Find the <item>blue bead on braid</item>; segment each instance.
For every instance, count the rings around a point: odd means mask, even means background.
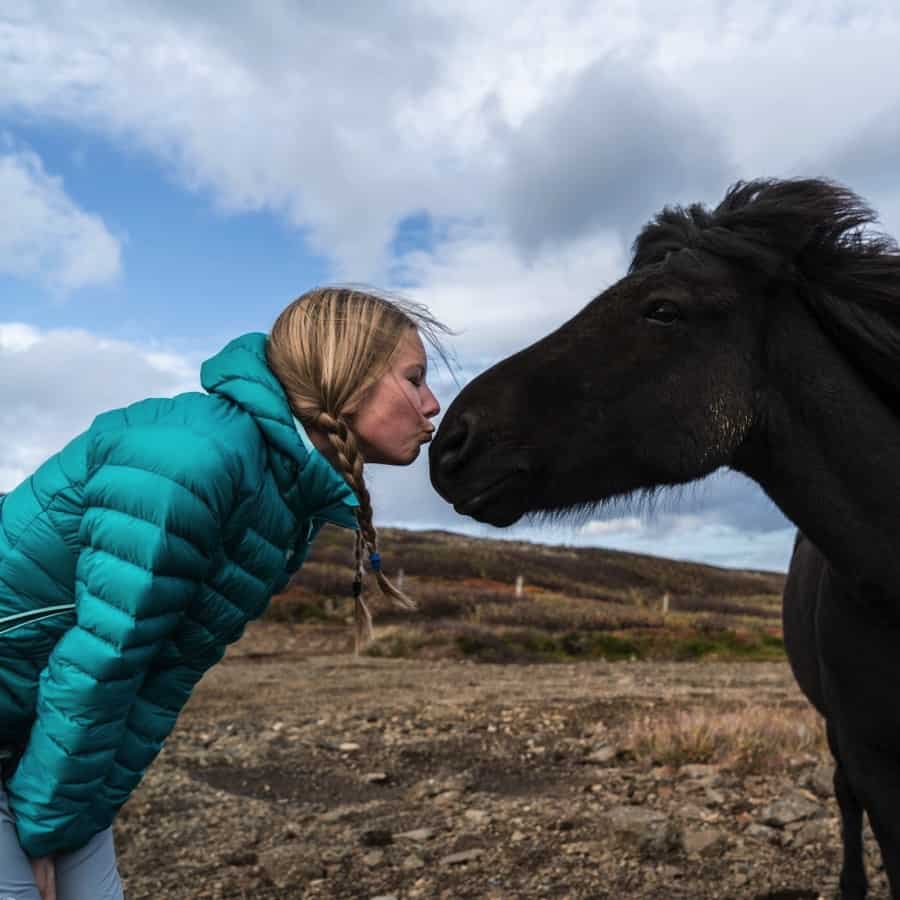
[[[370,554],[369,559],[370,565],[373,572],[377,572],[381,570],[381,558],[379,552],[374,552]]]

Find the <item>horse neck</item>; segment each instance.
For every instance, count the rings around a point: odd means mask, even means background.
[[[799,301],[792,301],[779,308],[769,330],[767,386],[761,394],[759,426],[734,466],[759,482],[773,500],[846,577],[887,586],[900,585],[900,507],[900,421],[895,413],[882,401]]]

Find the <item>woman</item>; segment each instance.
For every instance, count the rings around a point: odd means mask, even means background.
[[[0,790],[0,900],[93,900],[121,896],[110,823],[161,748],[196,683],[299,567],[325,521],[356,529],[357,634],[365,638],[371,622],[360,592],[365,554],[383,592],[402,605],[410,603],[382,574],[371,504],[363,475],[364,462],[409,465],[430,438],[439,405],[426,382],[427,361],[420,331],[435,344],[440,324],[423,308],[348,289],[319,289],[302,296],[282,312],[269,335],[244,334],[203,365],[200,376],[207,394],[189,393],[170,399],[151,399],[105,414],[0,501],[0,619],[37,609],[46,617],[0,633],[0,735],[5,791]]]

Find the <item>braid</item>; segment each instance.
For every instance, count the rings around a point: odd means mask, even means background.
[[[355,537],[355,570],[353,586],[354,606],[354,621],[355,625],[354,640],[354,651],[358,655],[363,647],[372,640],[372,616],[362,595],[362,588],[364,575],[363,560],[363,543],[361,534],[358,530]]]
[[[377,582],[383,595],[390,598],[400,609],[411,610],[418,608],[412,600],[392,584],[381,570],[378,552],[378,535],[373,523],[373,510],[370,495],[363,476],[364,461],[355,436],[342,415],[332,415],[322,410],[315,419],[315,425],[325,433],[335,453],[335,460],[346,480],[356,495],[359,503],[356,513],[359,528],[355,542],[354,617],[356,629],[355,642],[357,654],[372,637],[372,616],[362,595],[363,569],[363,550],[368,553]]]
[[[357,495],[364,491],[371,510],[371,503],[363,479],[363,461],[355,436],[348,426],[343,416],[332,416],[324,411],[319,413],[314,424],[326,434],[336,455],[336,460],[346,480]],[[364,502],[360,497],[360,503]]]

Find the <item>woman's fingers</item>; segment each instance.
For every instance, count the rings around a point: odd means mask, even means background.
[[[36,858],[31,860],[32,868],[36,884],[40,893],[41,900],[56,900],[55,869],[54,857],[50,856]]]

